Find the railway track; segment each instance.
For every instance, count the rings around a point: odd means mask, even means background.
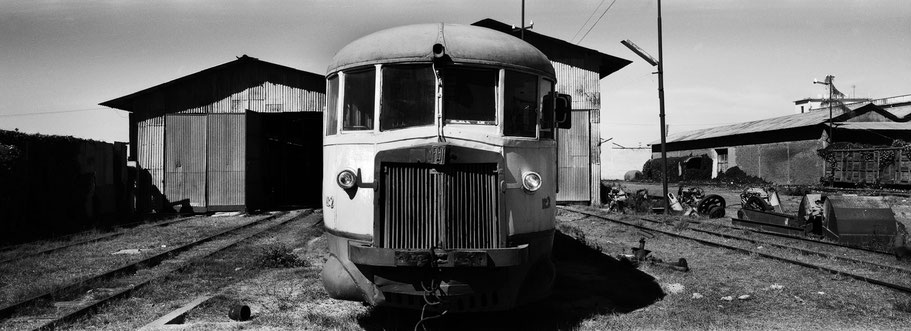
[[[31,252],[15,256],[0,260],[0,264],[9,263],[23,259],[40,255],[51,253],[76,246],[84,245],[97,242],[108,239],[112,239],[134,231],[139,231],[135,228],[133,228],[120,231],[114,232],[83,240],[65,243],[57,246],[33,252]],[[153,225],[156,226],[161,227],[190,220],[198,216],[190,216],[167,221]]]
[[[845,262],[853,263],[864,264],[879,268],[886,269],[897,272],[902,272],[911,275],[911,269],[882,264],[869,261],[856,259],[797,247],[778,244],[772,242],[759,240],[723,233],[707,230],[690,227],[686,229],[696,232],[710,235],[727,239],[739,240],[749,242],[753,244],[767,246],[782,249],[787,249],[796,251],[804,255],[814,255],[829,259],[838,260]],[[655,224],[667,225],[667,223],[647,218],[639,218],[645,221],[651,222]],[[855,249],[851,246],[839,245],[846,248]],[[811,240],[805,241],[817,243],[819,241]],[[878,254],[885,254],[878,251],[873,251]],[[794,239],[801,239],[798,237],[791,237]],[[739,229],[737,228],[731,227],[731,229]]]
[[[85,235],[96,230],[94,229],[53,237],[46,238],[35,241],[29,242],[16,243],[0,246],[0,253],[3,253],[19,249],[25,246],[32,245],[39,242],[56,241],[62,242],[71,240],[73,238],[81,235]],[[175,219],[164,221],[157,224],[147,221],[141,221],[122,224],[117,225],[114,227],[115,231],[128,229],[146,223],[157,226],[165,226],[173,223],[187,220],[191,218],[197,217],[200,215],[192,215],[194,216],[179,217]],[[112,234],[106,234],[91,239],[100,239],[103,237],[107,237]]]
[[[561,206],[559,208],[567,211],[581,214],[615,223],[661,234],[672,237],[684,239],[696,242],[705,245],[723,248],[745,254],[750,254],[774,260],[844,276],[876,285],[888,288],[902,293],[911,294],[911,287],[862,275],[857,273],[841,270],[831,267],[802,261],[761,251],[739,247],[719,242],[704,239],[686,235],[652,227],[645,226],[604,216],[598,213],[577,208]]]
[[[713,226],[724,228],[731,230],[747,231],[760,234],[796,240],[816,244],[838,247],[889,256],[893,256],[893,252],[882,251],[853,245],[849,245],[830,241],[816,239],[800,236],[798,236],[781,233],[767,231],[751,228],[734,226],[715,223],[709,223]],[[687,223],[700,224],[710,224],[688,219]]]
[[[140,288],[185,268],[194,262],[205,258],[259,234],[310,214],[310,210],[289,213],[285,212],[279,213],[237,226],[177,247],[148,258],[69,283],[0,308],[0,329],[9,329],[50,330],[61,324],[95,311],[98,307],[114,300],[127,297]]]

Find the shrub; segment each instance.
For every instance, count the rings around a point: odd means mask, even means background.
[[[294,254],[292,249],[282,244],[276,244],[263,247],[257,257],[261,267],[268,268],[285,268],[304,267],[309,266],[309,262],[300,258]]]

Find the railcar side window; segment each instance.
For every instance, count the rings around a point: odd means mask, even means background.
[[[450,123],[483,124],[496,125],[496,90],[498,83],[498,70],[491,69],[447,68],[443,70],[443,110],[446,121]]]
[[[343,107],[344,111],[343,116],[343,130],[372,130],[374,121],[375,71],[372,69],[365,71],[346,73],[345,78]]]
[[[426,125],[434,124],[435,88],[435,77],[431,65],[404,65],[394,66],[390,65],[382,67],[382,89],[380,117],[380,130],[387,130]]]
[[[326,135],[333,135],[337,133],[337,121],[338,113],[337,104],[339,88],[339,81],[338,76],[329,77],[328,84],[329,86],[327,96],[327,105],[325,110],[326,122],[325,121],[326,129]]]
[[[553,97],[547,97],[553,90],[554,83],[549,80],[544,80],[539,89],[539,96],[543,99],[541,107],[542,111],[540,134],[540,139],[554,139],[554,121],[555,123],[554,104],[555,101]]]
[[[538,97],[538,80],[537,76],[520,72],[506,71],[504,93],[505,97],[504,106],[504,134],[509,136],[536,137],[536,126],[538,122],[538,109],[540,100]]]

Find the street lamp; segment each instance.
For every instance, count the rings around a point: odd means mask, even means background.
[[[661,0],[657,0],[658,57],[657,60],[629,40],[624,40],[620,42],[644,60],[653,66],[657,66],[659,103],[660,132],[661,136],[662,178],[663,199],[665,200],[665,214],[669,211],[670,205],[668,198],[668,182],[666,146],[665,104],[664,99],[663,60],[662,30],[661,7]]]
[[[828,137],[829,141],[829,145],[834,144],[834,133],[833,112],[832,108],[833,100],[833,76],[830,75],[826,77],[826,81],[821,82],[815,79],[813,83],[815,84],[828,85],[829,95],[828,101],[829,105],[829,135]]]

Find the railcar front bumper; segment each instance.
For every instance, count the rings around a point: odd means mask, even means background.
[[[365,302],[372,305],[420,309],[426,285],[436,282],[452,304],[452,311],[485,311],[510,309],[518,304],[539,299],[549,294],[555,275],[554,265],[550,258],[550,252],[553,235],[552,231],[533,239],[504,248],[486,249],[438,249],[428,250],[380,248],[373,246],[368,242],[327,233],[330,253],[321,274],[324,287],[332,298]]]
[[[437,267],[441,268],[454,267],[507,267],[525,264],[528,260],[528,244],[524,244],[514,247],[490,249],[440,249],[424,250],[383,248],[373,247],[368,244],[350,241],[348,249],[350,259],[354,264],[381,267]]]

